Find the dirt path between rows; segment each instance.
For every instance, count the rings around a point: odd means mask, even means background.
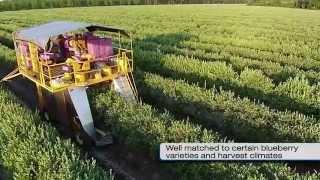
[[[13,178],[11,173],[10,175],[10,172],[5,169],[5,168],[0,165],[0,180],[14,179]]]

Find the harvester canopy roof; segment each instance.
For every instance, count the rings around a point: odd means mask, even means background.
[[[100,30],[101,31],[105,31],[119,33],[129,37],[129,35],[125,30],[118,28],[111,27],[85,23],[78,22],[60,21],[54,21],[56,22],[52,22],[29,28],[24,29],[19,31],[15,33],[15,38],[18,40],[23,40],[35,43],[36,44],[40,47],[44,49],[46,48],[47,43],[58,36],[62,34],[83,30],[86,30],[91,32]]]

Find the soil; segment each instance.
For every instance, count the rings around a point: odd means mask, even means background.
[[[319,172],[320,170],[320,163],[318,162],[289,162],[288,165],[290,167],[298,173],[303,174],[308,173]]]
[[[6,180],[13,179],[9,172],[4,168],[0,165],[0,180]]]

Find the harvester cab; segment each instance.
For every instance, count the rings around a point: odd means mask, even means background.
[[[95,127],[86,91],[87,88],[94,88],[100,86],[106,86],[115,91],[127,101],[134,102],[138,101],[138,96],[137,91],[132,73],[133,69],[133,61],[132,38],[125,30],[117,28],[84,23],[57,21],[21,30],[13,33],[13,37],[17,60],[18,67],[1,80],[6,81],[20,75],[35,83],[38,106],[40,112],[44,118],[54,118],[71,130],[79,142],[92,143],[98,146],[112,143],[112,138],[102,131]]]

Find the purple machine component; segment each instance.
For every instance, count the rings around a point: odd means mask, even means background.
[[[57,53],[53,53],[46,52],[42,53],[41,52],[40,56],[42,59],[47,60],[56,60],[62,57],[62,55]]]
[[[86,36],[88,53],[94,57],[96,61],[97,60],[100,61],[109,60],[107,59],[111,57],[109,56],[113,56],[113,51],[112,42],[111,38],[102,38],[89,34]]]
[[[62,66],[62,70],[66,72],[71,72],[72,70],[72,68],[70,66],[66,65],[64,66]]]

